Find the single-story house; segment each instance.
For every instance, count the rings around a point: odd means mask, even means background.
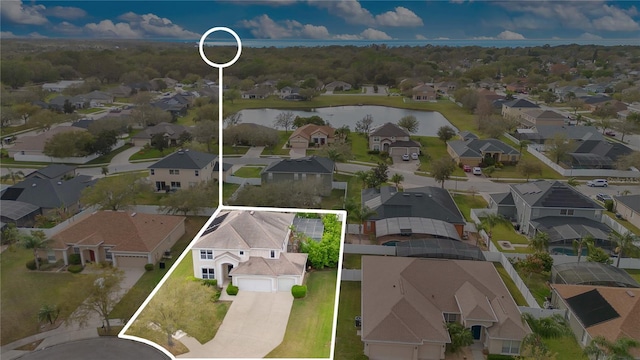
[[[372,129],[369,133],[369,150],[374,151],[388,152],[391,155],[398,155],[416,153],[420,154],[420,144],[417,142],[410,139],[410,133],[405,129],[393,123],[388,122]]]
[[[352,87],[351,84],[347,83],[343,81],[334,81],[324,86],[324,88],[328,91],[337,91],[335,90],[341,91],[339,90],[346,91],[351,90]]]
[[[75,176],[75,168],[77,167],[63,164],[52,164],[42,168],[38,169],[28,174],[26,177],[27,178],[54,179],[71,178]]]
[[[256,88],[246,91],[244,91],[241,95],[243,99],[264,99],[271,95],[274,91],[270,88],[260,87],[256,87]]]
[[[418,101],[435,101],[437,98],[437,93],[434,87],[430,85],[426,84],[422,84],[412,88],[411,92],[413,100]]]
[[[434,84],[434,86],[435,90],[439,93],[446,94],[452,94],[457,88],[457,82],[446,81],[445,82],[441,82]]]
[[[452,342],[445,323],[458,323],[471,330],[474,342],[481,345],[489,354],[519,355],[522,341],[532,331],[522,319],[519,309],[492,263],[484,261],[430,259],[384,256],[362,256],[361,325],[360,337],[364,345],[364,354],[371,359],[382,360],[445,359],[446,345]]]
[[[42,85],[42,89],[46,91],[55,92],[61,92],[66,89],[72,86],[75,86],[80,85],[84,83],[84,80],[63,80],[55,83],[46,83]]]
[[[169,155],[148,167],[150,174],[149,179],[157,191],[164,191],[172,189],[180,189],[184,187],[191,187],[202,182],[208,182],[214,179],[218,179],[218,155],[188,150],[179,150]],[[232,165],[225,163],[223,166],[223,182],[230,174]]]
[[[499,140],[495,139],[470,139],[465,141],[461,140],[451,140],[447,142],[447,150],[449,154],[458,165],[480,166],[490,160],[494,162],[500,162],[504,164],[513,164],[518,162],[520,158],[519,151]]]
[[[173,117],[184,116],[187,112],[190,106],[191,102],[188,98],[180,94],[177,94],[169,98],[162,99],[152,103],[151,105],[162,110],[169,112]]]
[[[185,217],[177,216],[137,213],[128,211],[98,211],[83,219],[77,221],[51,238],[52,242],[49,249],[40,251],[51,263],[62,259],[67,266],[70,254],[80,254],[82,264],[105,261],[110,262],[115,266],[123,268],[128,267],[142,268],[147,264],[154,264],[162,259],[165,254],[185,232]]]
[[[308,148],[310,145],[315,146],[320,146],[332,143],[335,141],[335,130],[333,127],[325,125],[307,124],[296,129],[289,138],[288,143],[292,148]]]
[[[190,132],[189,128],[182,125],[163,122],[147,128],[132,136],[132,142],[134,146],[139,146],[150,145],[153,136],[158,133],[162,133],[170,146],[177,146],[180,136],[184,132]]]
[[[194,277],[204,279],[216,279],[220,287],[230,282],[242,291],[273,292],[280,291],[290,291],[293,285],[302,285],[306,270],[307,254],[286,252],[291,238],[291,228],[295,214],[282,212],[227,210],[219,213],[213,222],[213,226],[203,235],[195,241],[192,250]]]
[[[624,219],[628,221],[636,227],[640,228],[640,194],[634,195],[614,196],[615,206],[616,212],[620,214]]]
[[[566,317],[577,341],[583,347],[588,346],[593,339],[600,336],[611,342],[624,338],[640,341],[640,289],[584,285],[551,284],[551,302],[554,308],[568,311]],[[640,359],[640,348],[634,348],[629,350],[633,359]]]
[[[42,132],[35,135],[27,135],[18,137],[13,147],[7,149],[10,157],[14,157],[17,155],[27,155],[44,156],[44,150],[46,142],[57,134],[78,131],[88,131],[86,130],[70,126],[56,126],[47,131]]]
[[[299,181],[306,182],[314,180],[318,182],[317,186],[323,196],[327,196],[331,194],[333,177],[335,170],[335,163],[331,159],[317,156],[310,156],[306,157],[293,159],[285,158],[270,164],[261,171],[261,179],[262,183],[269,183],[289,181]]]
[[[554,139],[555,136],[560,135],[566,139],[578,142],[589,140],[604,140],[604,137],[595,126],[570,126],[538,125],[529,129],[517,129],[513,136],[520,140],[526,140],[536,144],[544,144],[549,141]]]
[[[576,142],[573,147],[567,154],[565,163],[572,168],[581,169],[613,169],[618,159],[623,156],[631,154],[633,150],[625,145],[617,142],[611,142],[603,140],[584,140],[586,141]]]

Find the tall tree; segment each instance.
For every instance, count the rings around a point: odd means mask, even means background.
[[[20,170],[15,171],[11,168],[6,168],[7,172],[7,174],[3,175],[0,179],[5,180],[3,181],[11,180],[12,184],[16,184],[18,180],[22,180],[25,176],[24,172]]]
[[[574,252],[578,257],[577,262],[579,263],[581,259],[582,255],[582,251],[585,246],[588,250],[589,246],[594,246],[595,240],[594,236],[589,235],[587,235],[577,240],[573,240],[573,246]]]
[[[402,174],[398,173],[395,173],[391,176],[390,181],[394,183],[399,190],[400,188],[400,184],[403,180],[404,182],[404,177]]]
[[[551,141],[547,149],[547,151],[557,165],[561,161],[563,161],[567,155],[573,148],[573,141],[569,140],[562,134],[556,134]]]
[[[519,161],[517,165],[517,170],[524,176],[525,176],[527,181],[529,181],[530,176],[537,174],[542,175],[542,167],[540,163],[532,160],[525,159]]]
[[[617,111],[609,101],[603,105],[599,106],[596,110],[592,112],[593,115],[599,117],[598,125],[601,129],[603,134],[605,133],[607,129],[611,127],[612,122],[611,119],[616,117]]]
[[[637,255],[640,251],[640,249],[633,243],[638,239],[632,232],[628,231],[623,234],[613,231],[609,235],[609,240],[616,245],[616,251],[618,258],[616,263],[616,267],[619,267],[621,258],[626,254],[629,255]]]
[[[81,305],[77,308],[72,317],[67,318],[67,322],[76,322],[82,326],[87,326],[92,314],[98,314],[104,323],[106,332],[109,333],[111,330],[109,315],[113,308],[120,300],[120,294],[121,284],[124,278],[124,271],[109,265],[94,264],[89,266],[91,271],[88,271],[90,279],[89,288],[89,295]]]
[[[164,151],[169,145],[164,133],[159,132],[152,135],[150,141],[151,146],[159,151],[160,151],[161,155],[163,155]]]
[[[362,233],[362,229],[363,223],[376,214],[374,210],[360,204],[353,202],[348,202],[345,204],[345,208],[347,211],[347,216],[349,220],[358,224],[359,232],[359,238],[361,238]]]
[[[72,131],[70,132],[57,133],[46,141],[43,152],[45,155],[56,158],[75,157],[80,157],[85,156],[93,152],[93,150],[95,139],[88,131]]]
[[[171,214],[182,213],[185,217],[190,213],[197,214],[199,210],[210,206],[217,203],[218,191],[217,181],[211,181],[209,182],[203,182],[189,188],[183,189],[169,195],[161,200],[160,210]]]
[[[597,262],[610,265],[614,262],[613,261],[608,253],[603,249],[594,245],[587,244],[588,251],[587,260],[589,262]]]
[[[37,270],[41,269],[40,268],[40,260],[38,254],[39,250],[44,250],[49,248],[50,240],[46,236],[44,232],[40,230],[32,230],[29,235],[24,235],[20,241],[21,246],[26,249],[32,250]]]
[[[548,252],[548,248],[550,239],[548,234],[546,232],[538,231],[530,241],[528,247],[537,252]]]
[[[456,135],[455,131],[452,127],[447,125],[448,126],[443,126],[439,128],[437,134],[439,139],[446,143]]]
[[[81,203],[88,206],[98,205],[101,209],[116,211],[120,210],[134,204],[136,197],[143,194],[153,192],[151,187],[145,180],[146,174],[136,174],[128,173],[126,174],[107,177],[100,179],[91,187],[85,188],[82,192],[81,199]]]
[[[21,235],[16,226],[16,224],[12,223],[10,223],[6,225],[6,227],[2,230],[1,237],[1,241],[2,245],[7,245],[12,246],[16,243],[21,239]]]
[[[368,186],[372,188],[378,188],[384,183],[388,181],[388,164],[380,162],[376,167],[372,168],[369,172],[370,174],[367,179],[369,180]]]
[[[288,133],[289,129],[292,127],[294,119],[294,114],[290,111],[286,111],[279,113],[276,117],[274,124],[275,128],[280,127],[284,128],[286,133]]]
[[[241,96],[241,94],[239,90],[235,89],[231,89],[224,91],[223,95],[224,99],[224,100],[229,101],[233,104],[235,100],[239,99]]]
[[[474,342],[473,334],[469,328],[465,328],[462,324],[455,322],[447,322],[445,325],[450,337],[451,342],[446,345],[446,351],[450,353],[456,353],[465,347],[472,345]]]
[[[211,153],[211,145],[212,141],[218,137],[219,130],[217,121],[209,120],[204,120],[197,123],[193,132],[195,140],[201,143],[206,144],[207,152]]]
[[[403,128],[404,128],[411,133],[413,133],[417,132],[419,127],[419,123],[416,117],[412,115],[408,115],[403,117],[398,121],[397,125]]]
[[[369,133],[371,129],[371,127],[373,123],[373,119],[372,115],[368,114],[369,115],[365,115],[362,119],[357,121],[355,127],[355,132],[365,134],[365,135]]]
[[[621,135],[621,141],[624,142],[624,137],[629,134],[635,134],[640,132],[640,113],[631,113],[624,119],[617,121],[613,124],[613,128],[618,131]]]
[[[455,170],[456,165],[451,159],[447,157],[443,157],[436,160],[432,162],[431,169],[431,174],[438,183],[441,183],[441,187],[444,188],[445,181],[449,179]]]

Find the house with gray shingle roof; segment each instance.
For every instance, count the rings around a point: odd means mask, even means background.
[[[502,109],[501,113],[503,117],[513,119],[520,120],[524,111],[527,111],[540,108],[539,106],[525,99],[516,99],[502,103]]]
[[[393,123],[388,122],[372,129],[369,133],[369,150],[374,151],[388,152],[391,155],[398,155],[416,153],[420,154],[420,144],[417,142],[410,139],[410,133],[405,129]]]
[[[180,189],[184,187],[191,187],[202,182],[207,182],[218,178],[218,155],[188,150],[179,150],[169,155],[148,167],[150,174],[149,178],[157,191],[165,191],[173,189]],[[223,166],[223,180],[229,175],[232,165],[224,163]]]
[[[262,211],[226,210],[219,213],[209,229],[195,241],[192,250],[194,276],[203,279],[216,279],[220,287],[230,282],[242,291],[274,292],[279,291],[290,291],[292,286],[302,284],[306,270],[307,254],[286,252],[291,236],[291,227],[295,217],[294,213]]]
[[[499,162],[505,164],[513,164],[518,162],[520,158],[520,154],[517,150],[501,141],[496,139],[470,139],[468,140],[451,140],[447,142],[447,150],[449,154],[458,165],[480,166],[487,163],[488,158],[495,162]]]
[[[569,126],[539,125],[530,129],[517,129],[514,135],[517,139],[530,141],[531,143],[544,144],[552,139],[559,134],[568,140],[571,140],[575,142],[590,140],[604,140],[604,136],[600,133],[596,127],[592,126]]]
[[[131,137],[134,146],[139,146],[150,145],[152,137],[158,133],[162,133],[170,146],[176,146],[180,138],[180,135],[184,132],[190,132],[190,128],[181,125],[163,122],[156,125],[148,127],[142,131],[136,134]]]
[[[626,220],[640,229],[640,194],[633,195],[613,196],[616,204],[615,208],[617,213],[618,213]]]
[[[262,183],[288,182],[300,181],[304,182],[317,181],[317,187],[322,195],[326,196],[330,195],[332,188],[333,174],[335,170],[335,164],[331,159],[315,156],[310,156],[306,157],[293,159],[287,158],[279,160],[270,164],[261,171],[261,179]]]

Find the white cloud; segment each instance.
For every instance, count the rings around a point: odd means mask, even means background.
[[[416,40],[427,40],[427,39],[424,35],[418,34],[415,35]]]
[[[64,21],[52,27],[54,28],[52,29],[57,32],[63,33],[69,35],[78,35],[82,33],[83,32],[82,28],[68,22]]]
[[[579,39],[586,40],[601,40],[602,38],[603,37],[587,32],[585,32],[579,36]]]
[[[514,32],[507,30],[504,31],[497,35],[497,39],[506,40],[522,40],[526,38],[522,35],[522,34]]]
[[[435,40],[450,40],[450,38],[446,37],[439,37],[435,38]]]
[[[136,38],[140,38],[144,35],[142,31],[132,29],[128,23],[119,23],[115,24],[110,20],[104,20],[98,23],[89,23],[84,26],[85,31],[91,35],[100,37],[117,38],[126,38],[131,39]]]
[[[614,6],[603,5],[602,9],[607,15],[593,20],[593,25],[595,29],[609,31],[634,31],[640,29],[640,25],[630,17],[628,13]],[[637,12],[634,7],[633,12]]]
[[[242,20],[239,25],[250,29],[250,32],[257,38],[279,39],[284,38],[297,37],[315,39],[325,39],[330,37],[328,29],[324,26],[317,26],[309,24],[304,25],[295,20],[286,20],[279,22],[273,21],[268,15],[264,14],[251,20]]]
[[[35,38],[39,39],[48,38],[47,36],[39,34],[38,32],[31,32],[33,33],[29,33],[28,36],[30,38]]]
[[[0,16],[8,22],[29,25],[43,25],[49,22],[43,14],[46,8],[44,5],[24,5],[22,1],[4,0],[0,9]]]
[[[5,39],[26,38],[36,38],[38,39],[47,38],[46,36],[42,35],[37,32],[33,32],[26,35],[16,35],[9,31],[2,31],[4,32],[0,32],[0,38]]]
[[[362,38],[368,40],[390,40],[392,39],[389,35],[382,31],[371,28],[368,28],[361,33]]]
[[[341,35],[336,35],[332,38],[339,40],[360,40],[363,38],[359,35],[353,34],[339,34]]]
[[[493,37],[482,36],[478,37],[472,37],[471,40],[495,40],[495,38]]]
[[[78,19],[86,16],[87,14],[85,10],[75,7],[70,7],[54,6],[46,10],[46,14],[57,18],[69,20],[74,19]]]
[[[176,38],[191,39],[198,38],[202,35],[189,31],[174,23],[169,19],[160,17],[151,13],[140,15],[132,12],[128,12],[119,16],[118,19],[127,22],[131,28],[142,33],[146,36],[156,36],[172,38]]]
[[[421,18],[417,16],[414,12],[404,7],[396,7],[394,11],[390,11],[376,16],[375,19],[377,25],[384,26],[404,27],[417,26],[422,26],[423,22]]]
[[[18,36],[9,31],[4,31],[0,32],[0,38],[2,39],[6,39],[17,38]]]

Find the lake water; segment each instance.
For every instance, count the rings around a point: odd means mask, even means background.
[[[367,115],[371,115],[373,120],[373,127],[389,122],[396,123],[404,116],[413,115],[419,122],[418,130],[414,135],[431,136],[436,137],[438,129],[443,126],[450,126],[456,129],[443,115],[437,112],[411,110],[380,106],[362,105],[364,106],[341,106],[311,109],[312,111],[289,110],[273,109],[249,109],[241,110],[242,118],[242,123],[254,123],[266,126],[272,127],[277,115],[285,111],[291,111],[295,116],[308,117],[316,115],[321,117],[333,127],[337,128],[347,125],[354,132],[356,123]]]

